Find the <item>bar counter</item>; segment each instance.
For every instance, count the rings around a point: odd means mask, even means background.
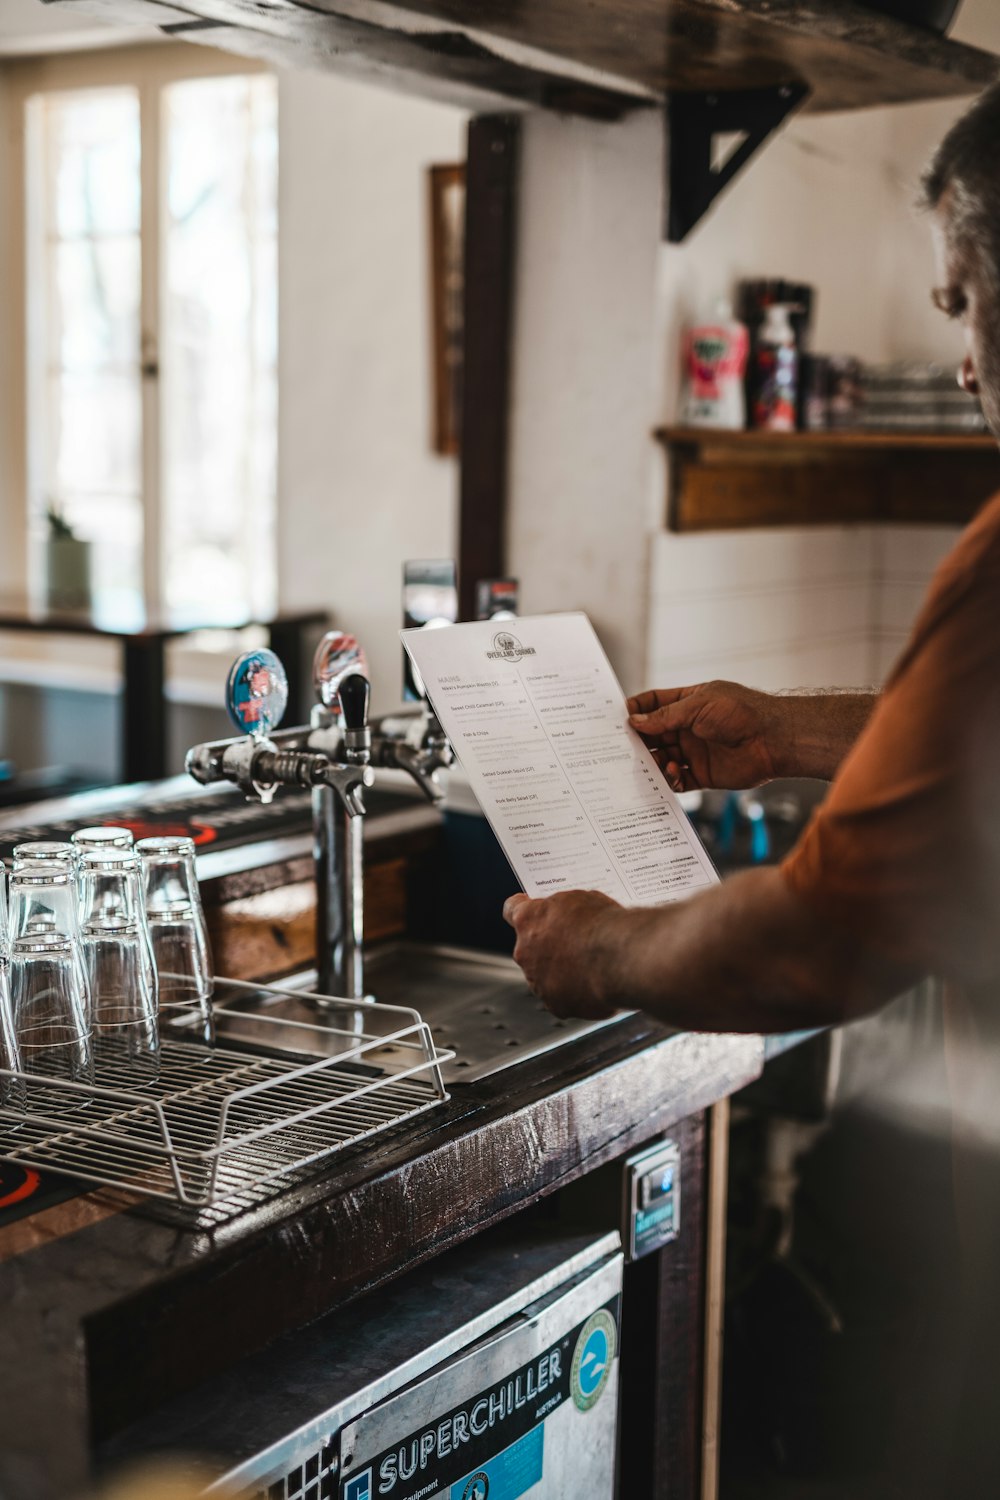
[[[450,1085],[450,1099],[426,1113],[336,1154],[315,1178],[213,1229],[192,1228],[103,1190],[87,1191],[0,1228],[0,1295],[5,1312],[0,1348],[0,1494],[7,1500],[65,1500],[83,1488],[102,1450],[143,1450],[142,1432],[160,1407],[211,1382],[266,1345],[515,1216],[553,1210],[572,1195],[562,1191],[669,1130],[681,1146],[685,1220],[680,1240],[631,1269],[657,1333],[650,1353],[658,1368],[660,1415],[669,1440],[687,1453],[657,1485],[657,1495],[695,1494],[703,1339],[710,1108],[761,1074],[764,1052],[761,1038],[672,1033],[636,1014],[486,1078]],[[280,900],[309,879],[308,837],[295,831],[200,858],[206,910],[239,907],[244,934],[257,923],[281,933]],[[433,856],[441,814],[416,800],[391,803],[372,814],[366,832],[370,878],[416,861],[418,887],[426,883],[419,859]],[[32,810],[33,822],[98,821],[125,797],[121,790]],[[150,806],[158,788],[128,794],[137,809]],[[0,837],[26,819],[15,811],[0,821]],[[273,941],[251,951],[266,970]],[[255,918],[254,901],[271,902],[272,918]],[[388,911],[407,881],[393,876]],[[672,1343],[669,1372],[659,1352],[666,1338]],[[300,956],[294,941],[285,953],[290,968]],[[615,1211],[602,1227],[617,1228]]]

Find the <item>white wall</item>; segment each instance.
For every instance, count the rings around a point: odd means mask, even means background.
[[[13,341],[9,287],[11,278],[9,264],[10,238],[0,227],[0,524],[7,525],[15,501],[9,490],[9,460],[5,456],[8,440],[8,427],[3,414],[9,412],[12,398],[11,391],[12,372],[9,359],[3,353],[10,349]],[[0,144],[0,205],[9,202],[9,185],[7,179],[8,154]],[[0,71],[0,121],[6,120],[5,81]],[[4,562],[0,558],[0,590],[10,586]]]
[[[456,461],[432,453],[430,291],[427,166],[465,159],[465,115],[455,110],[321,74],[284,72],[280,80],[279,580],[281,605],[329,605],[337,624],[357,634],[369,654],[375,712],[390,709],[401,701],[400,578],[403,559],[455,555],[458,475]]]
[[[661,179],[662,129],[654,111],[614,126],[529,115],[524,122],[516,281],[508,566],[522,581],[522,611],[586,609],[625,684],[636,687],[642,679],[646,625],[645,564],[650,521],[646,501],[656,458],[648,437],[654,422],[655,280],[662,197]]]

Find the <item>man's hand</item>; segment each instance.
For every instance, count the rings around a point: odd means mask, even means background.
[[[859,939],[827,920],[791,890],[778,867],[746,871],[687,899],[655,907],[623,908],[606,896],[592,891],[563,892],[537,901],[520,894],[508,898],[503,913],[518,935],[515,954],[533,991],[558,1015],[603,1020],[623,1006],[640,1009],[668,1026],[697,1031],[778,1032],[840,1023],[864,1015],[914,983],[919,973],[883,959]]]
[[[521,893],[508,897],[503,909],[504,917],[518,935],[513,957],[521,965],[530,988],[556,1015],[600,1019],[612,1016],[619,1007],[611,997],[615,967],[611,959],[611,926],[617,913],[624,915],[623,909],[609,897],[595,891],[561,892],[543,899],[532,899]]]
[[[677,791],[712,788],[741,789],[760,785],[780,774],[778,755],[784,739],[781,705],[790,702],[732,683],[718,681],[686,687],[648,691],[628,699],[631,725],[643,736],[669,783]]]
[[[878,698],[873,692],[832,692],[773,695],[720,680],[686,687],[646,691],[629,699],[630,724],[643,736],[670,785],[677,791],[716,788],[734,790],[757,786],[777,776],[831,779],[867,723]]]

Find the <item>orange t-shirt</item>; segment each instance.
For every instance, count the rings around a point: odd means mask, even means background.
[[[986,505],[939,568],[913,632],[874,712],[796,848],[781,867],[788,885],[826,919],[910,972],[921,970],[947,979],[944,1020],[954,1154],[955,1203],[962,1246],[963,1346],[955,1376],[962,1392],[947,1493],[974,1497],[1000,1495],[1000,1443],[995,1418],[995,1394],[1000,1384],[1000,948],[1000,495]]]
[[[983,508],[938,569],[911,637],[864,732],[844,762],[827,797],[781,870],[790,888],[824,916],[891,961],[951,979],[971,991],[1000,979],[1000,499],[998,495]]]

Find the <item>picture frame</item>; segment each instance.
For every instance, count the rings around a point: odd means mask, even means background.
[[[432,358],[433,429],[432,440],[434,452],[445,455],[458,455],[460,446],[462,375],[464,344],[463,298],[464,290],[464,245],[466,174],[464,164],[446,164],[429,167]]]

